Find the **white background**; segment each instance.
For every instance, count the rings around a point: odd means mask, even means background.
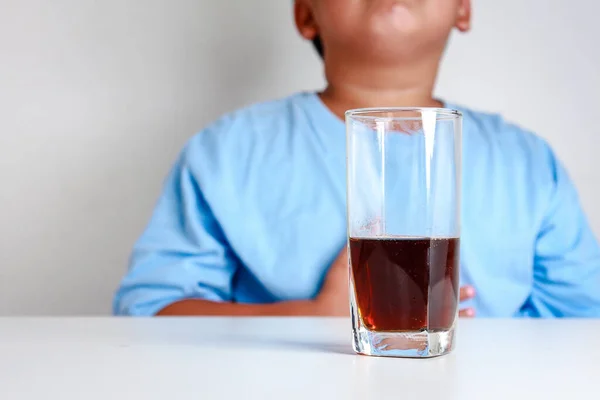
[[[294,32],[290,0],[0,0],[0,314],[102,314],[109,313],[113,292],[125,270],[130,248],[146,223],[168,169],[185,140],[222,113],[245,104],[322,87],[321,66],[310,45],[301,41]],[[593,0],[550,1],[546,0],[474,1],[474,32],[452,38],[437,89],[442,98],[483,110],[498,112],[547,138],[569,169],[580,190],[582,201],[596,232],[600,232],[600,176],[596,139],[600,132],[600,44],[600,2]]]

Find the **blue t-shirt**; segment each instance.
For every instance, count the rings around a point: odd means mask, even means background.
[[[170,174],[150,223],[134,248],[129,271],[123,280],[114,300],[114,314],[151,316],[172,302],[188,298],[245,303],[264,303],[315,298],[330,265],[346,242],[345,125],[312,93],[302,93],[280,100],[256,105],[226,115],[191,139],[185,147]],[[473,306],[479,316],[509,317],[516,316],[600,316],[600,249],[581,209],[576,191],[565,170],[546,143],[538,137],[504,121],[501,117],[449,106],[463,111],[463,150],[461,258],[460,282],[476,287],[477,297],[465,306]]]

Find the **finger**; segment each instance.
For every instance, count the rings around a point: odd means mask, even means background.
[[[460,302],[465,301],[474,298],[476,294],[475,289],[471,286],[464,286],[460,288]]]
[[[464,318],[471,318],[475,317],[475,310],[472,308],[467,308],[459,311],[459,317]]]

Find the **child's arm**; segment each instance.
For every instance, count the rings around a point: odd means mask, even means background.
[[[227,302],[232,300],[231,280],[240,263],[234,255],[201,192],[200,188],[189,167],[189,161],[195,156],[186,148],[167,179],[163,192],[148,226],[136,245],[131,258],[129,272],[124,278],[114,300],[113,312],[118,315],[151,316],[171,304],[187,299],[194,298],[218,302]]]
[[[316,299],[282,302],[271,304],[234,304],[231,281],[240,264],[226,240],[217,221],[205,200],[199,185],[189,168],[186,158],[194,158],[185,149],[166,182],[164,190],[148,227],[136,245],[131,259],[130,270],[123,280],[114,300],[113,313],[119,315],[151,316],[156,315],[263,315],[267,316],[334,315],[349,315],[347,254],[344,249],[333,264],[321,292]]]
[[[268,304],[239,304],[228,302],[213,302],[204,300],[188,299],[176,302],[159,311],[156,315],[163,316],[257,316],[349,316],[348,285],[348,259],[347,248],[344,247],[330,267],[320,292],[316,299],[283,302]]]
[[[526,315],[549,317],[600,317],[600,248],[581,208],[575,188],[565,170],[547,147],[554,179],[552,192],[546,208],[545,219],[536,240],[536,248],[533,291],[528,306],[522,311]]]
[[[205,300],[189,299],[179,301],[167,306],[156,314],[159,316],[308,316],[321,315],[317,312],[318,308],[316,302],[308,300],[302,301],[294,301],[266,304],[241,304],[226,302],[213,302]]]

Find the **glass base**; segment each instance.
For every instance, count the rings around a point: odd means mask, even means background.
[[[353,328],[353,346],[355,351],[360,354],[371,356],[400,357],[415,358],[424,358],[441,356],[447,354],[453,350],[454,346],[454,339],[455,331],[454,327],[446,331],[429,331],[425,330],[416,332],[376,332],[367,330],[363,327]]]
[[[356,301],[353,280],[351,275],[350,280],[350,305],[352,321],[353,347],[356,353],[369,356],[415,358],[428,358],[442,356],[451,352],[455,346],[455,332],[458,310],[455,311],[451,326],[447,329],[423,329],[415,331],[377,331],[369,330],[363,323]]]

